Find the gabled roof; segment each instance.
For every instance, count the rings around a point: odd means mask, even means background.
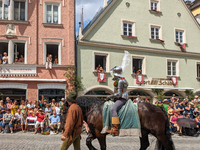
[[[190,7],[191,10],[196,8],[196,7],[200,6],[200,0],[196,0],[193,2],[192,3]]]
[[[101,8],[99,12],[97,12],[97,13],[93,18],[83,30],[82,32],[83,36],[88,30],[96,21],[96,20],[100,19],[99,18],[106,10],[112,3],[114,0],[109,0],[107,6],[105,8]]]

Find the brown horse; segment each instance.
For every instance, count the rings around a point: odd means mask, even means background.
[[[169,121],[166,112],[164,111],[160,108],[152,104],[143,102],[145,103],[138,103],[138,112],[140,120],[142,137],[140,139],[140,146],[141,144],[140,150],[146,150],[149,145],[148,133],[149,134],[150,133],[156,137],[157,139],[156,148],[154,149],[159,150],[175,150],[175,149],[171,136],[169,129]],[[88,97],[82,96],[84,97],[78,97],[77,99],[77,103],[81,108],[83,112],[84,118],[84,120],[88,123],[90,130],[91,131],[86,140],[86,144],[89,149],[91,150],[95,150],[97,149],[92,146],[92,141],[97,138],[98,141],[100,145],[101,150],[106,150],[106,134],[101,134],[101,131],[103,127],[103,120],[102,113],[105,100],[100,99],[95,97]]]

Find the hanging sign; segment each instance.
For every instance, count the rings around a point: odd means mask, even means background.
[[[175,76],[171,77],[171,78],[173,85],[177,85],[178,84],[177,77],[173,77]]]
[[[106,82],[106,73],[98,73],[98,82]]]
[[[136,83],[139,84],[144,84],[144,76],[142,75],[136,75]]]

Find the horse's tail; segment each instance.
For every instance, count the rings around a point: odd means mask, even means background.
[[[170,131],[169,124],[169,119],[167,113],[164,109],[160,107],[162,110],[164,114],[165,118],[165,133],[169,141],[171,146],[172,146],[173,149],[170,150],[175,150],[175,148],[172,138]],[[165,149],[162,145],[160,141],[157,140],[156,147],[157,150],[165,150]]]

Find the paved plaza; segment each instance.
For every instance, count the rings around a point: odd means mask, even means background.
[[[0,139],[1,143],[0,150],[59,150],[62,144],[62,140],[60,142],[61,134],[55,135],[41,135],[39,134],[35,135],[35,134],[31,132],[32,133],[28,133],[22,134],[23,133],[7,134],[0,134]],[[139,141],[138,137],[117,137],[107,136],[107,149],[110,150],[138,150],[139,148]],[[175,144],[176,150],[199,150],[200,144],[200,137],[197,138],[193,137],[184,137],[186,136],[180,137],[174,134],[173,139]],[[81,149],[83,150],[87,150],[87,148],[85,144],[86,135],[82,135],[81,145]],[[152,143],[148,150],[154,150],[154,146],[156,141],[154,137],[150,136],[150,143]],[[99,150],[101,150],[100,149],[96,139],[93,143],[95,147]],[[73,150],[73,146],[72,145],[69,149],[69,150]]]

